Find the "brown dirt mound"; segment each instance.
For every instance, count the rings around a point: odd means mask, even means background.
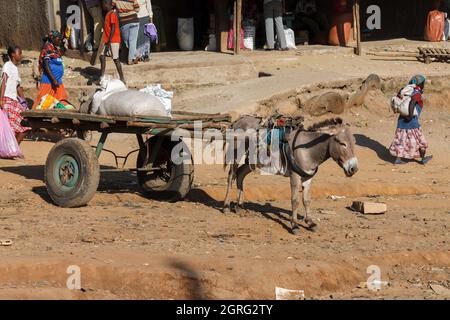
[[[382,270],[390,269],[394,266],[450,266],[450,256],[448,250],[429,252],[399,252],[395,254],[362,258],[357,261],[350,261],[335,259],[327,261],[306,261],[293,258],[277,262],[276,268],[268,268],[268,259],[232,259],[228,258],[216,259],[189,258],[189,263],[183,259],[152,257],[143,269],[124,265],[105,265],[84,261],[78,261],[81,272],[83,290],[68,291],[66,284],[68,275],[65,270],[74,262],[67,260],[40,261],[34,260],[0,264],[0,281],[4,284],[0,292],[0,298],[77,299],[230,299],[274,299],[276,286],[287,288],[304,290],[308,297],[313,292],[318,295],[339,291],[349,291],[367,280],[366,268],[376,261]],[[443,280],[434,276],[433,280]],[[228,270],[235,270],[231,275]],[[8,283],[15,284],[8,287]]]
[[[333,195],[354,198],[372,196],[392,196],[409,195],[432,194],[440,193],[440,190],[426,185],[401,185],[397,184],[375,183],[366,182],[362,183],[344,184],[330,183],[318,183],[313,185],[312,192],[312,197],[316,199],[321,199],[329,197]],[[290,200],[290,188],[288,178],[285,185],[277,184],[276,187],[277,192],[274,194],[274,185],[259,185],[256,187],[247,186],[245,189],[245,199],[249,201],[263,201]],[[200,190],[193,190],[189,197],[193,201],[206,201],[208,197],[221,202],[225,197],[226,187],[211,186],[205,187]],[[232,197],[236,197],[236,192],[234,189]]]

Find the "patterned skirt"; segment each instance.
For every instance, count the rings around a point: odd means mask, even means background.
[[[23,119],[22,115],[22,112],[26,111],[26,108],[20,104],[18,100],[15,100],[4,96],[3,101],[3,105],[6,112],[7,113],[9,122],[12,129],[15,133],[15,134],[22,133],[26,132],[31,130],[31,128],[25,127],[22,126],[21,123]]]
[[[409,159],[413,159],[420,158],[420,149],[425,150],[428,148],[428,144],[423,133],[422,128],[410,129],[401,129],[397,128],[394,139],[391,145],[389,150],[391,154],[395,157]]]
[[[36,109],[38,106],[43,97],[48,94],[52,96],[61,102],[65,105],[67,104],[62,100],[68,100],[68,95],[63,84],[59,85],[56,91],[53,88],[51,84],[44,83],[40,83],[39,91],[38,96],[35,101],[33,107],[32,105],[32,109]]]

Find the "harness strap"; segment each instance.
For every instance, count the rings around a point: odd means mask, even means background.
[[[292,149],[288,142],[289,141],[284,140],[282,144],[282,148],[283,152],[285,155],[290,169],[301,177],[304,178],[311,178],[317,174],[318,170],[318,168],[317,167],[313,174],[309,174],[304,171],[298,164],[294,157]]]

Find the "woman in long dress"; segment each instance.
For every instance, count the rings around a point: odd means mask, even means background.
[[[4,58],[7,60],[2,69],[2,76],[0,90],[0,109],[4,109],[6,111],[11,129],[14,131],[18,143],[20,144],[27,134],[31,129],[22,125],[23,118],[21,114],[28,109],[27,107],[21,104],[19,100],[20,99],[24,100],[24,92],[21,86],[21,79],[19,73],[18,66],[22,59],[22,50],[18,47],[9,47]]]
[[[411,98],[411,102],[409,108],[409,116],[404,116],[400,115],[397,124],[397,128],[394,139],[389,149],[391,154],[396,157],[395,164],[398,165],[405,164],[404,159],[411,160],[420,158],[419,163],[424,165],[432,159],[432,156],[426,156],[428,144],[419,121],[424,106],[422,96],[426,81],[425,77],[421,75],[417,75],[411,79],[409,85],[415,85],[415,88]]]
[[[63,57],[63,53],[61,49],[63,38],[62,34],[56,31],[52,31],[47,37],[39,58],[39,64],[42,71],[42,75],[40,83],[38,96],[32,108],[36,109],[44,96],[49,95],[53,97],[65,105],[67,104],[68,96],[63,83],[64,70]]]

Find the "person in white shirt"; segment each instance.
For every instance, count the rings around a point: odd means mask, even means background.
[[[139,33],[137,43],[137,58],[145,62],[149,61],[150,54],[151,48],[150,38],[144,35],[145,25],[153,22],[153,13],[151,0],[138,0],[140,8],[138,13],[139,23]]]
[[[11,128],[15,132],[18,143],[20,144],[24,138],[27,132],[32,129],[21,125],[23,118],[21,114],[27,109],[19,100],[25,101],[23,88],[21,86],[21,80],[17,66],[19,65],[22,59],[22,50],[17,46],[15,47],[9,47],[6,54],[2,57],[6,62],[2,68],[0,92],[0,108],[6,111]]]

